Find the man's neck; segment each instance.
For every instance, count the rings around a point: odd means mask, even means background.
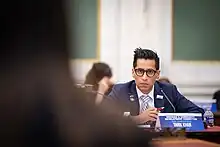
[[[153,85],[149,90],[145,91],[140,90],[138,87],[137,87],[140,92],[144,94],[149,94],[151,91],[153,87]]]
[[[151,94],[149,95],[153,95],[152,91],[154,90],[154,86],[153,86],[147,91],[141,91],[136,85],[136,88],[138,96],[145,94],[147,95]]]

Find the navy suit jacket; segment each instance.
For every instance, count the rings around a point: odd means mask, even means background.
[[[176,109],[176,113],[200,113],[204,114],[204,110],[196,105],[179,93],[175,85],[156,81],[154,85],[154,106],[157,108],[164,107],[164,108],[161,112],[167,113],[171,113],[175,112],[171,105],[168,101],[167,98],[169,99],[175,108]],[[136,84],[134,80],[126,83],[120,84],[115,84],[108,96],[112,99],[116,101],[116,102],[124,105],[125,107],[122,108],[125,109],[121,111],[126,112],[130,112],[132,116],[133,115],[138,115],[139,113],[139,103],[138,96],[136,90]]]

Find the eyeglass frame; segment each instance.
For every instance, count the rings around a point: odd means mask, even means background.
[[[137,75],[139,77],[143,77],[143,76],[146,72],[146,74],[149,78],[153,78],[152,77],[156,75],[154,74],[156,74],[158,70],[150,69],[145,70],[145,69],[140,68],[136,68],[135,70],[134,68],[135,75]],[[141,70],[144,71],[142,75],[138,75],[137,72],[137,70]],[[148,71],[150,70],[154,72],[155,73],[151,76],[149,76]]]

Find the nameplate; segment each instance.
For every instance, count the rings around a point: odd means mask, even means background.
[[[198,113],[160,113],[159,112],[158,117],[156,124],[155,129],[172,128],[185,128],[186,131],[200,131],[204,130],[204,126],[202,118],[202,114]]]

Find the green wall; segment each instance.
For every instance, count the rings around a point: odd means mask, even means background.
[[[220,0],[173,0],[173,60],[186,60],[203,61],[207,61],[220,60]]]
[[[71,58],[74,59],[97,59],[98,43],[98,0],[70,0],[69,13],[70,11],[69,17],[70,21],[69,22],[71,32],[68,33],[70,33],[70,37],[71,39],[69,40],[70,44],[70,48]],[[73,54],[73,50],[74,48],[74,52]]]

